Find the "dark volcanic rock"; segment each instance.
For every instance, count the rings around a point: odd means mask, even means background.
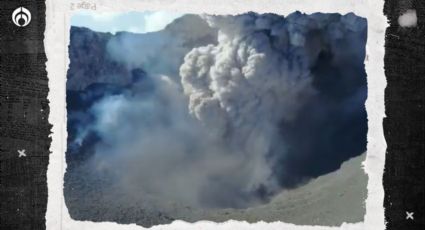
[[[131,79],[131,72],[128,71],[124,65],[117,62],[107,55],[106,44],[113,35],[109,33],[94,32],[86,28],[71,27],[70,37],[69,54],[70,62],[67,80],[67,89],[72,90],[81,90],[93,83],[105,82],[119,84],[123,84],[128,83]]]
[[[69,54],[70,62],[67,79],[67,90],[82,90],[94,83],[109,83],[121,86],[131,83],[141,71],[148,69],[153,70],[155,74],[178,74],[178,69],[183,60],[185,54],[193,48],[210,44],[215,44],[217,41],[217,31],[209,27],[208,24],[197,15],[185,15],[169,24],[165,29],[161,31],[141,34],[126,32],[119,32],[115,34],[99,32],[96,32],[86,28],[75,27],[71,27],[70,36]],[[111,44],[116,46],[112,53],[120,55],[114,56],[110,53],[111,49]],[[175,55],[171,56],[168,50],[172,50]],[[151,55],[147,49],[150,49],[154,55]],[[157,72],[158,69],[164,72]],[[138,72],[134,70],[139,68]]]

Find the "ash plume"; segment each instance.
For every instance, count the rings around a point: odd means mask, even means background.
[[[100,174],[112,174],[113,181],[132,199],[154,199],[158,207],[169,202],[204,208],[244,208],[265,202],[279,191],[296,186],[309,179],[337,169],[342,162],[365,151],[367,125],[364,104],[367,90],[363,62],[365,53],[363,49],[366,37],[366,21],[354,15],[321,14],[305,15],[298,12],[285,17],[272,14],[249,13],[235,16],[185,16],[171,24],[163,31],[140,38],[131,34],[119,34],[110,40],[107,47],[110,56],[130,70],[143,69],[142,76],[117,90],[107,92],[86,103],[87,116],[77,112],[69,114],[75,131],[68,145],[77,153],[81,150],[93,152],[87,164]],[[187,25],[197,25],[193,35],[188,31],[180,32]]]

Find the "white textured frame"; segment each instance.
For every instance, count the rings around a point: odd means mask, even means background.
[[[102,222],[78,221],[71,219],[65,204],[63,186],[66,167],[65,155],[67,135],[66,122],[66,73],[69,65],[68,50],[70,27],[70,19],[73,13],[71,9],[71,2],[75,5],[83,2],[96,5],[96,11],[109,12],[117,11],[121,12],[130,11],[158,10],[175,11],[183,13],[236,14],[252,11],[260,13],[275,13],[283,15],[287,15],[297,10],[309,14],[317,12],[345,14],[351,12],[368,20],[368,32],[365,62],[368,86],[368,96],[366,102],[366,108],[368,116],[367,153],[366,159],[363,163],[365,171],[368,176],[368,196],[366,200],[366,214],[363,222],[351,224],[344,223],[339,227],[313,226],[305,226],[276,222],[269,223],[261,222],[250,224],[244,221],[236,221],[232,220],[222,223],[217,223],[209,221],[199,221],[193,224],[182,221],[175,221],[171,224],[154,226],[150,229],[180,229],[184,230],[197,229],[209,230],[216,229],[284,229],[292,230],[309,229],[342,229],[347,230],[356,229],[385,229],[384,209],[383,205],[384,195],[382,180],[385,159],[386,145],[383,133],[383,119],[385,115],[384,94],[386,83],[384,72],[384,53],[385,31],[388,22],[383,14],[383,1],[369,0],[122,0],[118,1],[110,0],[89,0],[85,1],[73,0],[60,1],[54,0],[46,0],[46,26],[44,43],[47,56],[47,68],[49,83],[49,93],[50,109],[49,122],[53,125],[52,134],[51,152],[47,174],[48,190],[48,200],[46,218],[47,230],[92,230],[96,229],[109,230],[121,230],[146,229],[135,224],[123,225],[111,222]]]

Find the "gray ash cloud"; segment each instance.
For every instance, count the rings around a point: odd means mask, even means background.
[[[310,179],[335,170],[347,159],[363,153],[366,149],[367,117],[364,104],[367,96],[366,74],[364,68],[366,33],[366,20],[353,15],[323,14],[306,15],[296,12],[286,17],[270,14],[249,13],[236,16],[187,15],[174,21],[162,31],[145,34],[120,33],[108,36],[99,44],[87,46],[72,40],[77,37],[85,41],[105,35],[86,31],[87,36],[75,28],[71,31],[71,63],[67,82],[68,124],[68,161],[70,168],[83,162],[95,172],[113,175],[114,181],[131,197],[151,197],[161,203],[173,202],[201,208],[243,208],[264,202],[281,190],[298,186]],[[72,54],[84,54],[84,51],[98,58],[87,62],[94,65],[87,67]],[[76,76],[80,69],[85,70],[95,82]],[[117,74],[112,78],[103,76],[105,72]]]

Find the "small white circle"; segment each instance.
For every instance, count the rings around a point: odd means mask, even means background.
[[[31,14],[29,10],[23,7],[19,7],[13,11],[12,16],[12,20],[14,23],[16,25],[20,27],[24,27],[28,25],[31,21]]]

